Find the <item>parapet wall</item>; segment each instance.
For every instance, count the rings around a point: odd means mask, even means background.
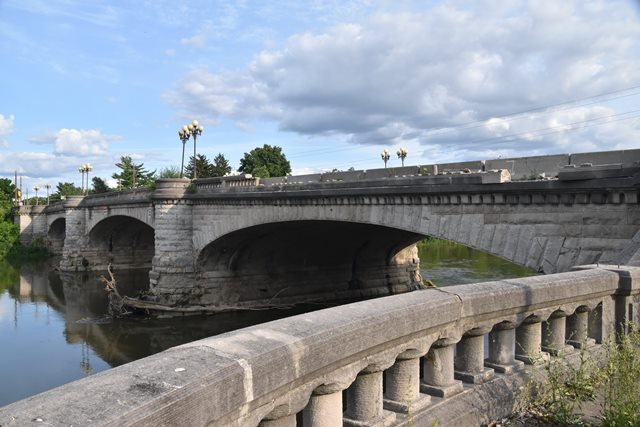
[[[523,366],[538,357],[562,357],[575,348],[596,346],[627,320],[637,322],[640,269],[593,267],[567,273],[419,291],[322,310],[275,321],[183,345],[58,388],[0,409],[0,425],[25,425],[38,418],[51,425],[144,426],[188,425],[193,426],[295,426],[299,420],[305,427],[337,425],[365,426],[384,425],[476,425],[507,415],[513,408],[516,380],[527,376]],[[489,334],[489,358],[484,360],[484,335]],[[342,392],[346,392],[346,408],[342,404]]]

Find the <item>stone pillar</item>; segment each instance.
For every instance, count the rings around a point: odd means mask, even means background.
[[[582,349],[595,344],[595,340],[588,338],[589,318],[589,308],[582,306],[577,308],[573,315],[572,315],[567,318],[566,333],[566,342],[576,348]]]
[[[195,279],[192,220],[192,207],[191,202],[183,198],[189,183],[187,179],[169,179],[158,181],[153,197],[154,201],[155,227],[155,252],[152,262],[152,269],[149,274],[151,292],[158,297],[158,303],[172,305],[177,303],[192,304],[198,304],[199,295],[194,294]]]
[[[542,350],[554,356],[560,356],[573,351],[573,347],[565,344],[566,332],[566,314],[562,312],[558,311],[552,314],[547,321],[542,323]]]
[[[322,385],[314,390],[306,407],[303,412],[303,425],[306,427],[343,427],[343,422],[342,395],[342,390],[338,387],[334,385]]]
[[[521,361],[515,359],[516,348],[515,341],[515,326],[509,322],[503,322],[494,326],[493,330],[489,333],[489,356],[485,361],[485,366],[491,367],[496,371],[501,373],[508,374],[523,368],[525,364]]]
[[[60,265],[60,270],[65,271],[84,271],[88,265],[88,262],[84,256],[84,253],[87,248],[88,240],[85,229],[86,223],[86,217],[85,210],[79,206],[85,196],[68,196],[63,205],[65,210],[65,238]]]
[[[485,329],[478,328],[467,332],[463,337],[461,341],[457,344],[454,364],[455,368],[455,378],[468,383],[476,384],[480,384],[494,377],[494,369],[484,367],[484,336],[488,331]]]
[[[457,341],[446,339],[442,339],[433,344],[427,355],[423,359],[424,374],[423,381],[421,385],[421,391],[434,396],[446,398],[456,394],[463,390],[463,386],[461,381],[455,380],[454,375],[454,346]]]
[[[347,390],[347,408],[345,413],[344,426],[382,426],[387,425],[395,419],[395,414],[389,412],[385,412],[383,408],[383,374],[381,369],[376,366],[369,366],[362,371],[357,375],[356,379]]]
[[[28,244],[31,240],[33,231],[31,211],[30,207],[26,206],[21,206],[15,211],[14,220],[14,224],[19,225],[19,239],[22,244]]]
[[[422,354],[416,350],[407,350],[398,356],[394,365],[385,371],[386,385],[386,390],[384,402],[384,408],[392,411],[406,414],[418,411],[429,405],[431,400],[430,396],[420,394],[420,358]]]
[[[535,316],[531,316],[524,320],[521,325],[516,328],[516,359],[523,361],[526,364],[534,364],[537,360],[548,358],[548,354],[542,353],[541,348],[541,322],[539,318]]]

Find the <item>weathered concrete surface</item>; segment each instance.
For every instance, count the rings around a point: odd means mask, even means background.
[[[472,331],[486,330],[510,321],[516,327],[525,320],[541,321],[558,312],[572,313],[580,307],[598,308],[622,292],[623,304],[631,303],[637,313],[639,269],[608,267],[492,283],[485,288],[481,285],[464,285],[441,290],[427,290],[362,302],[296,316],[193,342],[87,378],[0,409],[0,426],[30,425],[36,418],[52,425],[140,426],[199,425],[224,426],[255,426],[262,420],[288,419],[305,408],[314,390],[345,390],[354,382],[358,373],[371,373],[386,370],[405,357],[426,355],[433,344],[454,343]],[[430,425],[436,417],[442,425],[471,425],[507,415],[513,408],[514,387],[521,383],[521,375],[517,371],[509,376],[499,375],[481,385],[467,385],[462,393],[444,400],[432,398],[431,404],[408,415],[396,414],[392,425]],[[623,312],[619,317],[601,316],[595,321],[609,323],[600,329],[612,331],[615,324],[627,320]],[[375,382],[365,387],[383,387]]]

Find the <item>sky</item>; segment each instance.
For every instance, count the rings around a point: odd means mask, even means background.
[[[639,0],[479,0],[461,1],[361,0],[191,0],[187,1],[163,0],[0,0],[0,176],[12,178],[16,170],[30,185],[80,181],[79,165],[91,163],[92,174],[109,180],[120,157],[128,154],[151,170],[180,165],[182,145],[176,132],[195,118],[205,127],[196,149],[211,159],[221,152],[236,169],[244,153],[265,144],[281,146],[295,173],[383,167],[380,151],[407,148],[407,165],[520,156],[640,148],[640,4]],[[393,154],[389,166],[401,164]],[[191,140],[185,150],[193,153]]]

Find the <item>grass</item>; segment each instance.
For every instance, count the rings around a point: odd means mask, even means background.
[[[606,427],[613,426],[640,426],[640,330],[631,330],[620,335],[618,341],[612,340],[602,346],[601,357],[584,350],[580,350],[578,362],[562,358],[553,358],[549,361],[543,361],[536,365],[538,369],[542,369],[547,379],[545,385],[533,379],[522,389],[520,414],[524,413],[529,421],[523,425],[577,426],[601,425]],[[584,414],[585,406],[598,409],[595,414]]]

